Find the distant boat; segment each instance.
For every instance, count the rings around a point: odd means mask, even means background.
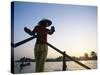
[[[30,66],[32,64],[29,62],[25,63],[21,63],[20,66],[21,67]]]

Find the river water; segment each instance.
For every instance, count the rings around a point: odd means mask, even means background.
[[[21,62],[20,64],[20,62],[15,62],[14,65],[14,73],[34,73],[35,71],[35,62],[31,62],[31,65],[23,67],[24,68],[20,67]],[[45,65],[45,72],[58,71],[62,71],[62,62],[46,62]],[[66,71],[73,70],[85,70],[85,68],[72,61],[68,61],[66,62],[67,66]],[[97,67],[97,61],[95,60],[89,60],[87,61],[79,61],[81,62],[89,67],[93,69],[96,69]]]

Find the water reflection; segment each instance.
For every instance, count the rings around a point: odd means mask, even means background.
[[[87,62],[85,61],[79,61],[84,64]]]

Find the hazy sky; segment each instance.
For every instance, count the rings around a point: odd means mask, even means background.
[[[32,30],[37,24],[41,19],[46,18],[52,20],[54,27],[55,25],[55,33],[52,35],[48,35],[48,42],[50,43],[59,49],[63,51],[64,51],[68,52],[66,53],[72,56],[81,56],[86,52],[96,51],[97,49],[97,7],[95,6],[88,6],[72,5],[54,4],[36,3],[15,2],[14,15],[14,43],[18,42],[31,36],[24,32],[24,28],[25,26],[31,29]],[[32,58],[34,58],[34,46],[36,39],[35,39],[31,41],[16,48],[15,47],[14,53],[15,59],[18,59],[24,56]],[[57,53],[57,52],[50,48],[48,48],[48,57],[53,57],[53,58],[58,56],[61,55]]]

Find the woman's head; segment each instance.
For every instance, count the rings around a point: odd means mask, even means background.
[[[41,26],[43,26],[47,27],[51,25],[52,23],[52,21],[47,19],[43,19],[41,20],[37,23]]]

